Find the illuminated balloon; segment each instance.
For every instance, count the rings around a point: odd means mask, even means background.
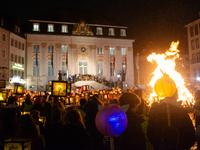
[[[117,136],[121,134],[126,128],[127,124],[127,118],[125,113],[116,105],[111,105],[106,107],[105,107],[98,112],[95,119],[96,126],[100,133],[101,133],[106,136]]]
[[[158,97],[169,97],[173,96],[176,91],[176,85],[173,79],[172,79],[168,76],[164,75],[164,76],[160,78],[155,82],[154,89]]]

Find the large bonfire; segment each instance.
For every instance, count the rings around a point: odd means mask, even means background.
[[[155,83],[158,79],[162,77],[164,72],[165,73],[168,74],[170,78],[171,78],[175,81],[177,89],[178,89],[178,101],[182,101],[182,105],[193,105],[194,103],[194,99],[192,95],[185,86],[185,84],[184,80],[181,75],[181,74],[176,71],[175,68],[176,65],[175,60],[179,58],[179,51],[177,48],[179,44],[179,40],[178,42],[172,42],[170,48],[163,54],[159,54],[153,53],[147,57],[147,60],[152,63],[157,64],[157,67],[153,73],[153,75],[154,75],[149,84],[153,89],[154,87]],[[157,96],[154,90],[153,91],[153,93],[151,93],[150,98],[150,103],[152,103],[154,98],[155,97]]]

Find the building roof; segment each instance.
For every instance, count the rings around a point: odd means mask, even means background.
[[[109,25],[120,26],[125,26],[120,23],[116,21],[113,19],[108,18],[100,13],[97,13],[99,12],[93,10],[77,9],[69,9],[57,7],[50,10],[32,19],[36,20],[53,21],[67,22],[76,23],[80,22],[80,20],[84,20],[89,24]]]

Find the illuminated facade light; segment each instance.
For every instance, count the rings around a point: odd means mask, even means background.
[[[17,63],[13,63],[15,64],[11,67],[14,69],[17,69],[24,70],[24,69],[21,64]]]

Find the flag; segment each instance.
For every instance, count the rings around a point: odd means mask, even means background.
[[[51,63],[53,69],[53,45],[50,46],[50,47],[52,50]]]
[[[113,66],[115,69],[115,56],[113,54]]]
[[[38,57],[37,59],[38,55],[39,45],[35,45],[36,53],[36,65],[38,68]]]
[[[68,67],[68,53],[66,53],[66,67]]]

